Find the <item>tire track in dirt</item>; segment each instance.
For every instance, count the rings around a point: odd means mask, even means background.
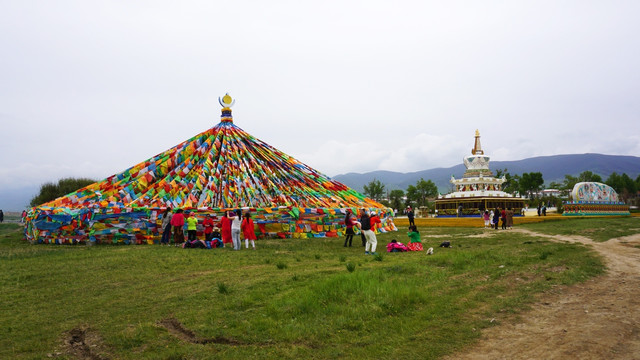
[[[514,229],[513,231],[554,241],[563,242],[581,243],[591,247],[604,257],[607,268],[607,274],[570,287],[557,287],[541,295],[533,305],[533,309],[521,314],[518,322],[508,321],[495,327],[484,330],[480,341],[461,353],[454,354],[446,359],[640,359],[640,248],[640,234],[610,240],[606,242],[599,243],[582,236],[565,236],[540,234],[525,229]]]

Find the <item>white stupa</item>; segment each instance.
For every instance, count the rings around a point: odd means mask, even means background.
[[[485,155],[480,143],[480,135],[478,130],[476,130],[474,147],[471,151],[471,156],[464,157],[463,160],[466,170],[462,178],[457,179],[452,175],[450,182],[454,185],[454,192],[445,195],[441,198],[447,199],[456,198],[479,197],[513,197],[513,195],[506,193],[502,191],[502,184],[507,180],[504,176],[501,178],[495,178],[489,167],[490,157]]]

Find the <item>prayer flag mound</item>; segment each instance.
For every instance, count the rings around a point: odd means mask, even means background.
[[[189,211],[201,219],[209,213],[219,217],[226,210],[240,209],[244,212],[250,211],[256,225],[256,232],[260,235],[298,238],[342,236],[344,215],[349,207],[354,210],[359,208],[376,209],[383,223],[380,232],[396,230],[389,209],[306,165],[249,134],[234,124],[227,96],[220,101],[223,106],[221,120],[217,125],[133,167],[45,204],[30,209],[26,221],[25,238],[34,243],[75,243],[82,242],[140,244],[157,242],[162,232],[160,228],[161,215],[167,207]]]

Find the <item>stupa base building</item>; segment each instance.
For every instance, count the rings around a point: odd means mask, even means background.
[[[68,244],[90,242],[95,243],[152,244],[158,242],[162,234],[161,217],[166,208],[182,209],[196,215],[199,225],[207,214],[219,219],[225,211],[240,209],[243,213],[250,212],[255,224],[255,232],[260,237],[301,238],[342,236],[344,231],[344,218],[348,208],[355,212],[362,207],[380,213],[382,225],[377,232],[396,231],[391,210],[287,155],[247,133],[233,123],[231,108],[235,101],[227,94],[218,100],[223,107],[220,123],[170,149],[115,175],[45,204],[30,209],[26,219],[25,238],[32,243],[49,243]],[[203,238],[203,229],[198,227],[197,237]]]
[[[481,211],[498,208],[505,209],[511,208],[515,214],[519,216],[526,200],[502,191],[502,184],[507,180],[503,177],[497,179],[489,169],[490,157],[485,155],[481,147],[479,130],[476,130],[474,147],[471,151],[471,156],[467,156],[463,160],[466,170],[462,178],[457,179],[452,175],[450,182],[454,187],[455,191],[445,195],[440,195],[435,202],[436,211],[438,216],[479,216]]]
[[[629,205],[619,201],[618,195],[616,191],[608,185],[597,182],[580,182],[575,185],[571,193],[571,200],[563,203],[563,216],[630,216]]]

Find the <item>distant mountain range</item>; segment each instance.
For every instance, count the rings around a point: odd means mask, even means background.
[[[634,179],[640,174],[640,157],[596,154],[571,154],[567,155],[541,156],[514,161],[491,161],[489,165],[494,174],[499,169],[505,169],[512,175],[519,175],[531,172],[541,172],[546,185],[553,181],[561,182],[566,175],[576,176],[587,170],[599,175],[605,180],[614,172],[620,174],[625,173]],[[433,181],[443,194],[449,192],[451,188],[449,181],[452,175],[458,178],[462,177],[466,167],[462,164],[447,168],[437,168],[415,172],[405,173],[386,171],[376,171],[364,173],[350,173],[338,175],[332,178],[358,191],[363,191],[363,186],[376,179],[383,183],[388,190],[399,189],[405,190],[410,185],[415,185],[420,178]]]

